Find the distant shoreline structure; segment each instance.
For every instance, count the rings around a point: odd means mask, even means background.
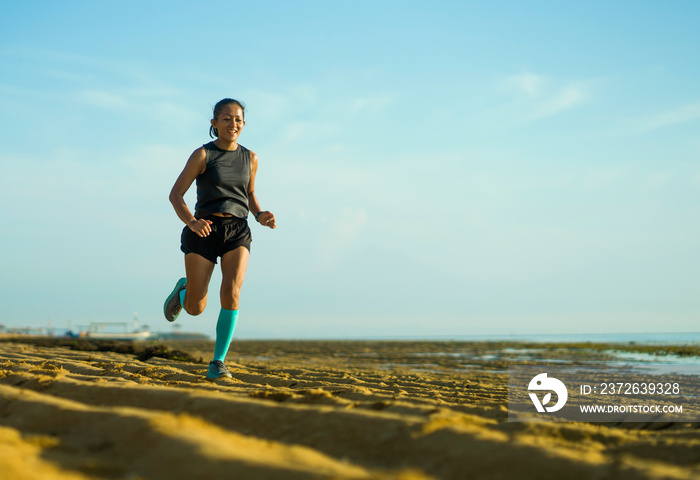
[[[132,341],[143,340],[210,340],[209,336],[199,332],[151,332],[146,324],[140,328],[134,322],[91,322],[90,325],[75,332],[70,329],[65,329],[53,327],[34,326],[4,327],[0,328],[0,337],[41,337],[70,338],[94,340]]]
[[[417,341],[440,342],[508,342],[531,343],[603,343],[626,344],[655,345],[700,345],[700,332],[661,332],[621,333],[580,333],[558,334],[504,334],[490,335],[486,334],[474,335],[418,335],[412,336],[402,335],[388,336],[390,335],[333,337],[286,337],[277,335],[261,337],[237,337],[237,340],[284,341]],[[81,336],[65,329],[53,329],[64,333],[51,333],[35,327],[7,327],[0,330],[0,336],[54,336],[58,337],[67,336],[78,337]],[[154,340],[209,340],[210,336],[200,332],[152,332],[143,339]],[[99,337],[83,335],[84,337],[97,339]],[[106,324],[110,322],[92,322],[99,324]],[[124,338],[128,340],[137,338]]]

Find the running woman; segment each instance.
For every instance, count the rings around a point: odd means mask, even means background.
[[[215,350],[206,378],[231,377],[224,363],[237,321],[241,288],[248,263],[252,238],[247,221],[248,213],[252,213],[258,223],[273,229],[277,227],[272,212],[262,210],[255,194],[255,179],[258,166],[258,156],[237,142],[245,123],[245,106],[238,100],[227,98],[215,104],[210,129],[210,137],[216,139],[194,151],[172,189],[169,198],[179,218],[186,224],[181,235],[181,249],[185,255],[186,278],[181,278],[165,301],[164,314],[169,322],[175,321],[182,309],[194,316],[201,314],[206,307],[208,287],[217,259],[221,258],[222,281],[220,292],[221,310],[217,321]],[[197,200],[194,216],[184,202],[184,196],[196,179]]]

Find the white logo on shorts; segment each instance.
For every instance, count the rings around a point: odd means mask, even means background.
[[[558,399],[556,405],[549,407],[543,407],[550,402],[552,396],[551,392],[546,394],[541,402],[535,393],[528,393],[538,412],[555,412],[563,408],[568,398],[568,393],[565,385],[560,380],[553,378],[548,378],[546,372],[535,376],[530,382],[528,386],[528,390],[543,391],[554,391],[557,395]]]

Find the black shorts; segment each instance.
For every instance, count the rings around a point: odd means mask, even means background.
[[[192,253],[198,254],[216,264],[217,258],[222,256],[227,252],[242,246],[250,251],[250,247],[252,240],[252,236],[246,219],[235,217],[221,217],[213,215],[203,218],[211,221],[211,233],[206,237],[200,237],[187,226],[184,227],[181,236],[181,249],[185,254]]]

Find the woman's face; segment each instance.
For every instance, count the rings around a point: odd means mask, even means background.
[[[236,142],[245,123],[243,116],[243,111],[241,107],[234,103],[229,103],[222,108],[217,118],[211,120],[211,124],[218,132],[218,138],[227,142]]]

